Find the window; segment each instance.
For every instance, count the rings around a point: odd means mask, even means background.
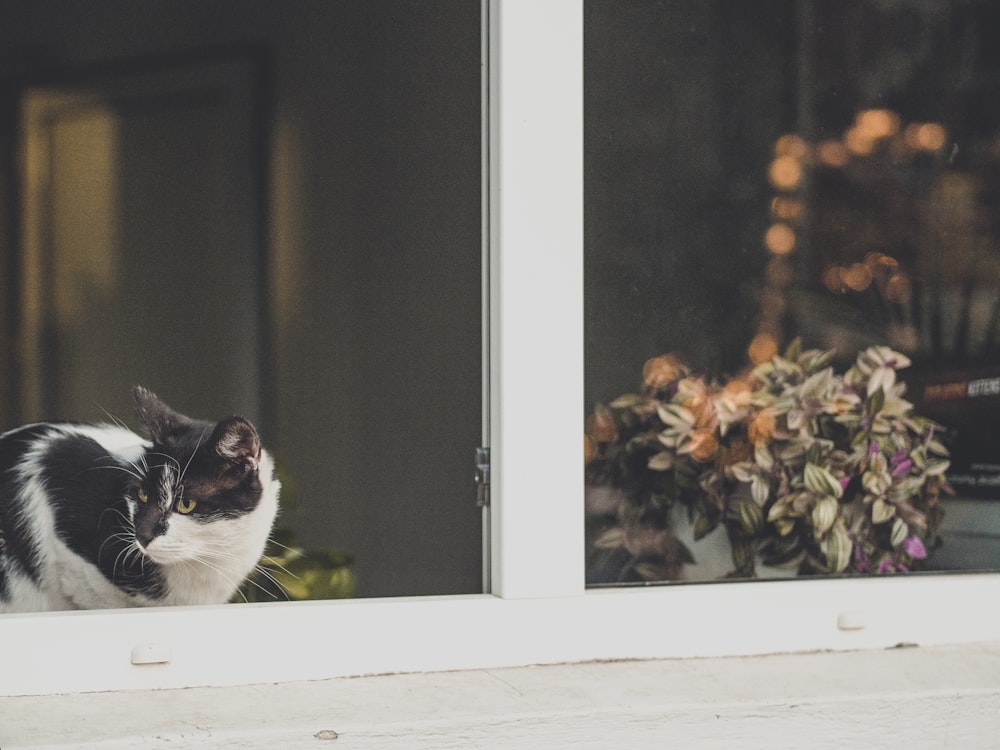
[[[592,659],[760,653],[806,649],[883,647],[902,642],[929,643],[992,639],[998,626],[996,609],[982,605],[998,595],[996,576],[852,581],[779,582],[756,585],[699,585],[651,590],[584,590],[582,471],[579,431],[582,397],[582,88],[582,2],[561,0],[542,4],[502,2],[491,5],[491,251],[492,443],[496,464],[492,537],[494,595],[483,595],[234,606],[199,609],[5,616],[0,693],[244,683],[393,671],[447,669]],[[170,663],[133,666],[129,658],[133,648],[152,642],[169,647]],[[838,630],[837,618],[852,612],[842,625],[866,625],[862,630]]]
[[[864,0],[827,4],[812,1],[619,3],[598,1],[585,4],[586,401],[592,408],[588,471],[588,581],[596,585],[745,578],[996,569],[1000,566],[995,419],[1000,368],[996,330],[1000,321],[1000,215],[996,205],[998,154],[996,10],[984,4],[883,3]],[[948,461],[952,496],[941,475]]]
[[[19,140],[25,156],[4,169],[4,268],[0,347],[17,355],[2,358],[5,397],[0,402],[0,429],[44,419],[106,421],[112,417],[135,425],[130,387],[142,383],[184,414],[215,420],[237,412],[253,420],[277,463],[283,486],[274,569],[293,598],[451,594],[482,592],[482,517],[473,480],[474,450],[481,445],[481,133],[479,7],[463,2],[345,4],[308,0],[290,8],[222,0],[142,6],[98,1],[84,14],[65,0],[47,0],[10,16],[0,33],[6,52],[0,68],[12,120],[0,139],[13,160]],[[246,595],[264,602],[279,593],[248,587]]]

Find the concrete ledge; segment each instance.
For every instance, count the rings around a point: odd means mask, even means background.
[[[595,663],[459,672],[394,675],[270,685],[13,698],[0,698],[0,749],[23,748],[280,748],[288,750],[334,748],[635,748],[810,747],[997,748],[1000,738],[1000,642],[959,646],[734,658]]]

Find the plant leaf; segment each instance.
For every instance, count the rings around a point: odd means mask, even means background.
[[[650,458],[647,464],[647,468],[656,471],[666,471],[673,467],[674,459],[674,454],[668,451],[661,451]]]
[[[806,463],[804,470],[804,481],[807,489],[812,492],[818,495],[831,495],[838,500],[843,495],[843,488],[840,483],[826,468],[813,463]]]
[[[886,399],[884,389],[880,386],[869,395],[865,407],[868,414],[873,415],[878,414],[884,407]]]
[[[877,525],[888,521],[895,516],[896,510],[894,506],[886,501],[882,498],[876,498],[872,504],[872,523]]]
[[[903,543],[909,534],[909,526],[900,518],[896,518],[893,524],[891,539],[891,545],[896,548],[903,544]]]
[[[707,514],[703,513],[697,519],[694,524],[693,532],[695,541],[700,540],[712,532],[718,527],[720,520],[720,515],[715,515],[711,516]]]
[[[764,518],[762,510],[756,503],[748,501],[742,501],[739,506],[739,514],[741,526],[744,532],[751,536],[755,536],[759,534],[763,527],[764,523]]]
[[[606,549],[613,549],[623,547],[625,542],[625,532],[623,528],[615,526],[607,530],[598,537],[594,543],[595,547]]]
[[[814,535],[819,538],[832,528],[837,518],[839,507],[837,500],[830,495],[826,495],[817,502],[812,512],[812,518],[814,530]]]
[[[842,573],[849,565],[853,549],[853,543],[842,524],[838,524],[834,528],[827,541],[826,557],[827,565],[832,573]]]
[[[757,506],[762,507],[765,505],[770,495],[770,488],[769,484],[765,478],[758,475],[754,475],[751,480],[751,494]]]

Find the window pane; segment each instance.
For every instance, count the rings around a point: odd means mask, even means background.
[[[875,2],[614,2],[599,0],[585,5],[586,360],[588,581],[592,584],[750,577],[991,569],[1000,566],[1000,463],[993,429],[1000,390],[999,210],[997,204],[1000,129],[997,9],[988,3]]]
[[[294,575],[276,571],[292,598],[470,593],[481,591],[481,520],[473,477],[475,448],[481,443],[481,189],[480,8],[468,2],[264,2],[90,3],[85,11],[70,1],[46,0],[7,12],[1,29],[0,244],[4,305],[0,310],[0,431],[37,419],[107,420],[109,414],[135,426],[129,388],[142,382],[183,413],[215,420],[236,412],[253,419],[277,462],[283,486],[277,538],[276,556]],[[18,174],[18,143],[45,143],[45,160]]]

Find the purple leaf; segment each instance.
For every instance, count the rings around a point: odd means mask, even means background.
[[[895,466],[891,473],[894,478],[897,478],[905,475],[909,472],[913,465],[912,460],[906,459]]]
[[[927,552],[925,546],[920,538],[915,536],[910,536],[905,539],[902,544],[903,551],[909,556],[914,559],[923,559],[927,557]]]

